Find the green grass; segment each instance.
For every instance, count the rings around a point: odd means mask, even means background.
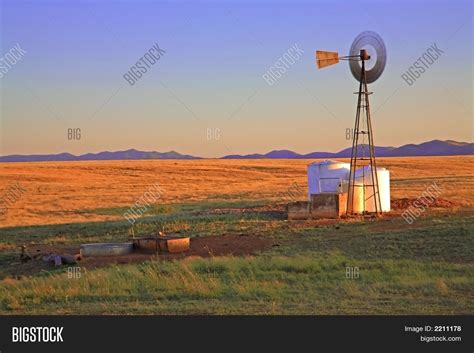
[[[270,215],[246,213],[215,214],[211,215],[205,212],[218,208],[239,208],[262,205],[263,201],[243,202],[235,202],[215,201],[210,203],[178,204],[159,206],[151,209],[150,213],[137,220],[134,226],[135,235],[141,235],[153,233],[164,228],[168,232],[185,231],[192,236],[220,235],[223,233],[246,229],[242,222],[249,221],[265,222],[274,218]],[[125,220],[118,221],[94,222],[21,227],[0,228],[0,245],[6,245],[17,246],[29,243],[42,244],[52,244],[75,245],[86,242],[101,241],[122,241],[128,238],[131,226],[129,222]],[[125,209],[121,208],[91,210],[86,212],[102,212],[109,215],[122,215]],[[153,209],[159,209],[160,211],[153,212]]]
[[[448,264],[439,262],[425,263],[409,260],[364,260],[356,261],[340,254],[335,253],[319,258],[308,256],[295,257],[265,256],[246,258],[231,258],[197,259],[166,263],[150,262],[139,265],[114,266],[87,272],[79,279],[68,279],[65,273],[19,281],[11,281],[0,288],[3,313],[30,313],[37,314],[60,313],[89,314],[93,313],[124,314],[170,313],[189,314],[362,314],[366,313],[379,314],[388,313],[393,314],[472,313],[474,309],[473,293],[474,265]],[[347,279],[345,269],[348,264],[360,266],[360,275],[358,279]]]
[[[312,251],[325,252],[335,250],[341,250],[345,254],[355,259],[404,259],[458,261],[470,261],[474,263],[474,247],[473,216],[469,217],[460,217],[440,218],[432,217],[419,219],[412,227],[407,227],[401,219],[382,220],[375,222],[356,224],[340,224],[332,226],[305,229],[300,231],[292,245],[284,249],[285,252],[292,251],[298,254]],[[391,229],[382,231],[381,227],[386,227]]]
[[[74,211],[74,213],[83,214],[92,214],[114,216],[123,216],[123,214],[129,210],[129,207],[115,207],[113,208],[102,208],[82,210],[78,211]],[[172,213],[174,210],[173,206],[169,205],[150,205],[146,210],[144,216],[156,215]]]
[[[180,230],[192,236],[215,236],[241,233],[269,237],[276,246],[253,257],[218,257],[207,259],[195,258],[169,262],[151,261],[137,265],[117,265],[91,270],[83,269],[81,279],[68,279],[66,269],[47,271],[15,280],[9,275],[15,254],[10,250],[0,251],[0,314],[474,314],[474,218],[472,213],[443,215],[433,214],[420,218],[410,227],[399,217],[388,217],[380,220],[315,226],[310,223],[288,222],[265,213],[246,213],[210,214],[205,210],[250,206],[236,203],[221,201],[217,204],[175,205],[172,211],[143,218],[135,228],[135,233],[146,234],[164,226],[168,229]],[[97,223],[8,228],[0,230],[1,243],[5,249],[25,243],[54,243],[60,240],[70,245],[87,241],[122,240],[127,237],[128,226],[127,222],[99,222]],[[347,267],[359,269],[360,276],[354,279],[346,278]]]

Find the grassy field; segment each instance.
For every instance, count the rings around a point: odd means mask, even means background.
[[[441,198],[450,201],[449,207],[430,208],[410,226],[400,217],[401,209],[379,220],[313,221],[287,221],[281,200],[294,182],[306,189],[305,166],[308,161],[178,161],[54,163],[0,164],[2,189],[17,180],[28,190],[8,212],[0,230],[0,314],[474,314],[474,226],[472,157],[432,158],[385,159],[382,164],[392,171],[392,198],[416,198],[432,181],[442,186]],[[165,191],[163,196],[135,226],[136,235],[148,234],[164,227],[169,231],[181,231],[195,238],[235,235],[268,239],[268,246],[255,252],[252,256],[227,256],[191,257],[170,261],[159,259],[137,264],[110,265],[94,268],[81,267],[81,278],[68,278],[67,269],[53,267],[30,273],[18,261],[18,246],[28,244],[70,247],[93,241],[122,241],[128,238],[129,224],[120,216],[147,188],[158,181]],[[350,269],[357,269],[360,276],[348,277]],[[451,165],[448,174],[439,165]]]
[[[0,219],[2,227],[96,221],[121,220],[123,212],[135,202],[151,185],[158,183],[163,190],[159,205],[179,204],[203,202],[268,200],[276,201],[287,194],[290,187],[296,183],[305,191],[307,187],[306,167],[310,160],[208,160],[188,161],[111,161],[24,163],[0,163],[0,190],[4,190],[18,182],[26,190],[18,201],[11,205],[5,218]],[[377,164],[390,170],[392,198],[417,198],[427,186],[434,182],[442,187],[442,197],[456,202],[461,205],[474,205],[474,156],[455,156],[451,157],[395,158],[380,158]],[[305,199],[304,191],[299,197]]]

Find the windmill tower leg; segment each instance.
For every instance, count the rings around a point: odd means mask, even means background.
[[[370,93],[368,90],[365,67],[365,60],[368,58],[365,51],[361,49],[361,77],[359,85],[357,109],[353,138],[350,167],[346,214],[368,213],[366,205],[369,200],[373,197],[374,209],[377,216],[381,214],[381,206],[378,180],[375,157],[375,152],[371,122],[369,98]],[[362,180],[356,182],[356,171],[358,167],[365,167],[370,166],[369,182],[366,181],[365,169],[362,169]],[[361,210],[357,206],[355,201],[360,199],[360,193],[362,193],[362,198],[363,206]]]
[[[350,172],[348,190],[347,204],[346,211],[347,214],[354,214],[355,179],[355,171],[357,168],[358,143],[359,137],[359,127],[361,106],[362,94],[362,81],[360,81],[359,87],[357,107],[356,114],[355,125],[353,131],[353,139],[351,156],[350,167]],[[364,68],[362,68],[362,74],[364,74]]]

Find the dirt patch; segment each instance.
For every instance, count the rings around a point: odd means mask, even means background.
[[[163,253],[155,254],[154,252],[145,250],[135,251],[131,254],[122,256],[94,257],[84,258],[80,261],[82,266],[93,268],[113,263],[118,264],[138,263],[153,259],[165,260],[182,259],[188,257],[236,256],[245,256],[252,255],[260,251],[270,248],[273,243],[269,238],[246,235],[241,235],[229,235],[191,238],[189,251],[175,254]]]
[[[286,204],[276,204],[274,205],[269,205],[240,208],[219,208],[208,211],[208,214],[237,214],[255,213],[264,215],[278,219],[287,219],[287,215]],[[417,198],[400,198],[400,199],[391,199],[391,211],[402,211],[413,205]],[[460,206],[460,203],[446,199],[438,198],[428,205],[431,208],[452,209]],[[334,224],[342,221],[346,222],[359,221],[363,218],[356,216],[354,217],[343,217],[340,219],[333,219],[317,220],[312,224],[319,225]],[[383,216],[389,217],[393,214],[389,213]],[[365,217],[366,221],[369,217]]]
[[[406,209],[411,206],[413,206],[413,203],[419,199],[413,198],[403,198],[399,199],[392,199],[391,202],[391,209],[394,210],[402,210]],[[445,199],[438,198],[428,205],[429,207],[438,208],[450,208],[454,207],[459,206],[459,204],[455,202]]]
[[[85,267],[91,269],[112,264],[125,264],[140,263],[149,260],[165,260],[182,259],[188,257],[236,256],[244,256],[253,255],[260,251],[271,248],[274,242],[270,238],[241,234],[239,235],[229,235],[191,238],[189,251],[175,254],[163,253],[156,254],[150,251],[135,251],[129,255],[117,256],[86,257],[79,261],[77,266]],[[52,253],[74,255],[79,253],[79,246],[73,247],[67,247],[42,245],[28,247],[28,252],[34,259],[22,264],[18,262],[10,265],[10,272],[12,276],[30,275],[45,270],[50,270],[55,268],[53,264],[46,263],[41,259],[41,255]]]

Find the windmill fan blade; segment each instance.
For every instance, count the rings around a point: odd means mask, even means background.
[[[338,52],[321,51],[317,50],[319,51],[316,51],[316,61],[318,69],[319,69],[332,65],[339,63],[339,59]]]
[[[366,82],[371,83],[377,80],[381,75],[384,70],[387,58],[386,48],[382,38],[376,33],[372,31],[365,31],[358,35],[355,39],[350,49],[349,55],[359,55],[360,51],[370,46],[367,51],[373,57],[368,62],[372,64],[370,69],[366,69]],[[356,80],[360,82],[361,76],[361,67],[359,62],[355,61],[349,61],[349,66],[352,73]]]

